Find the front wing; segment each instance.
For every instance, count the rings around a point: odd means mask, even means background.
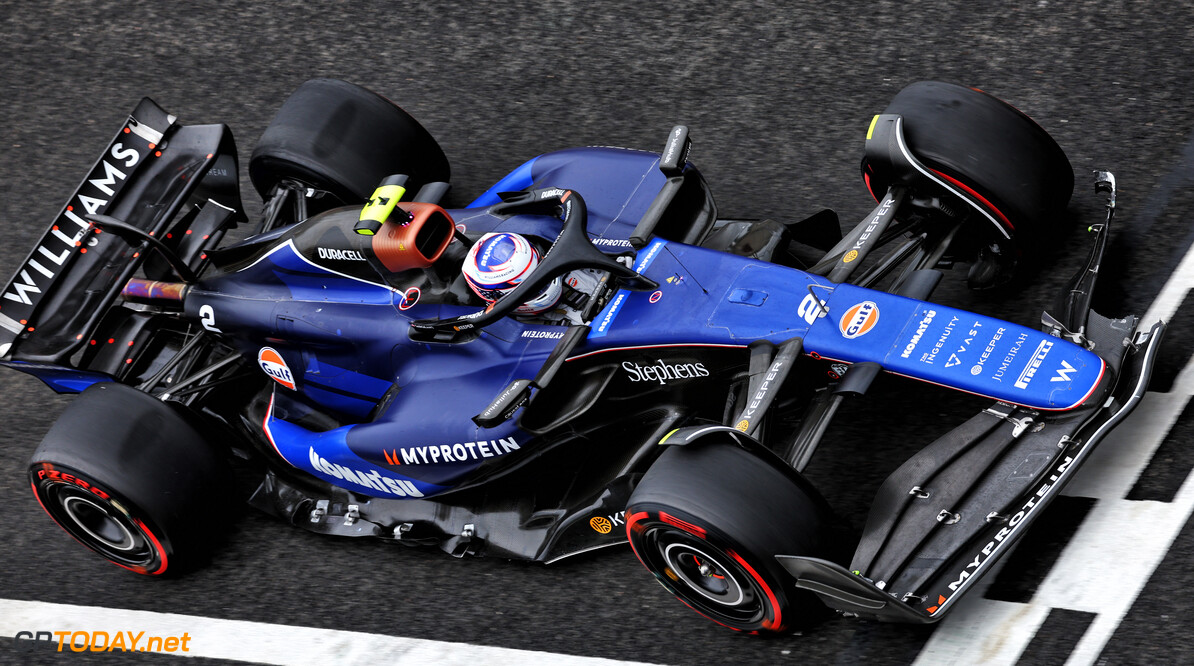
[[[934,623],[1019,540],[1048,503],[1059,494],[1098,443],[1137,407],[1147,388],[1165,325],[1159,322],[1146,332],[1138,332],[1123,357],[1108,360],[1121,370],[1113,393],[1100,403],[1083,407],[1061,419],[1014,419],[1010,405],[998,404],[932,444],[891,475],[881,488],[850,569],[826,560],[781,554],[776,558],[795,579],[796,587],[813,592],[831,608],[885,621]]]

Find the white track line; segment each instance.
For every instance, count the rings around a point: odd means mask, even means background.
[[[103,631],[112,636],[121,631],[144,632],[140,645],[150,636],[189,636],[189,652],[174,651],[175,656],[203,657],[284,666],[368,665],[383,664],[390,666],[475,666],[479,664],[498,666],[618,666],[635,663],[613,660],[354,632],[219,619],[175,614],[0,599],[0,637],[15,637],[19,631]],[[39,645],[29,656],[43,655],[48,648]],[[63,645],[63,652],[71,653],[70,645]]]
[[[966,664],[1012,665],[1017,662],[1053,607],[1097,614],[1068,659],[1067,666],[1093,665],[1194,510],[1194,473],[1188,477],[1171,503],[1123,500],[1194,393],[1194,357],[1177,376],[1171,393],[1148,393],[1137,410],[1096,449],[1064,494],[1099,499],[1050,571],[1030,603],[1001,602],[972,596],[966,599],[938,626],[915,663],[919,665]],[[1159,320],[1170,320],[1194,284],[1194,248],[1190,249],[1142,319],[1144,328]]]
[[[1142,318],[1142,322],[1153,322],[1159,320],[1171,320],[1186,295],[1194,285],[1194,251],[1189,250],[1167,282],[1165,286]]]

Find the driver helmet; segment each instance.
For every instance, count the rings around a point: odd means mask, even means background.
[[[463,265],[464,276],[471,289],[488,303],[493,303],[516,287],[533,272],[539,262],[539,252],[529,240],[516,233],[499,232],[486,234],[470,248]],[[562,281],[558,276],[535,297],[523,303],[513,313],[517,315],[533,315],[543,313],[556,305],[562,293]]]

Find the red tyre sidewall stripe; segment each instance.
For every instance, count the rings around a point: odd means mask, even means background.
[[[680,529],[693,535],[698,537],[703,540],[707,540],[707,531],[703,528],[661,511],[659,514],[659,521]]]
[[[626,526],[627,538],[630,545],[635,556],[639,561],[649,572],[651,571],[647,564],[637,550],[634,544],[634,540],[632,533],[636,528],[639,521],[649,517],[647,512],[638,512],[627,515]]]
[[[764,619],[762,626],[767,629],[777,631],[783,627],[780,623],[782,618],[777,599],[769,586],[764,582],[759,574],[735,552],[731,550],[725,551],[736,560],[762,588],[770,601],[775,619],[771,621]],[[631,535],[640,521],[650,518],[647,511],[628,514],[626,522],[628,541],[637,559],[650,572],[655,575],[638,551]],[[673,593],[674,597],[695,613],[719,625],[734,631],[757,635],[759,631],[747,631],[724,623],[708,615],[690,604],[677,594]],[[696,536],[706,540],[705,535],[687,530],[684,526],[697,527],[684,521],[680,521],[669,515],[660,512],[660,522],[688,531]],[[682,524],[677,524],[661,519],[665,515]]]
[[[141,519],[133,519],[136,524],[152,542],[156,550],[161,561],[160,567],[156,570],[152,572],[142,572],[150,575],[160,575],[166,571],[168,564],[167,556],[165,550],[159,540]]]
[[[635,547],[633,538],[630,536],[639,521],[649,518],[648,512],[636,512],[638,513],[629,514],[626,522],[628,539],[632,549],[636,557],[645,568],[654,575],[655,574],[646,563]],[[687,607],[708,620],[732,630],[741,632],[741,629],[726,624],[702,612],[690,604],[677,594],[673,593],[673,596]]]
[[[82,541],[58,521],[47,508],[42,500],[36,482],[30,481],[32,491],[39,505],[55,525],[61,529],[79,544],[98,554],[110,563],[138,574],[147,575],[161,575],[167,569],[168,563],[166,552],[157,538],[147,526],[139,519],[129,517],[143,532],[147,536],[154,546],[162,565],[152,572],[145,568],[134,568],[111,560],[94,550],[89,545]]]
[[[781,611],[777,598],[771,589],[754,568],[733,550],[725,551],[738,562],[755,580],[762,588],[766,594],[772,606],[774,618],[770,621],[765,619],[761,625],[765,628],[774,631],[778,631],[783,628]]]
[[[874,200],[879,204],[879,199],[875,194],[872,185],[871,181],[870,174],[864,171],[863,175],[865,184],[869,192]]]
[[[949,181],[951,183],[964,190],[969,194],[978,200],[998,216],[1001,221],[1010,229],[1014,232],[1015,228],[1006,215],[987,199],[966,184],[936,169],[930,169],[935,173]]]

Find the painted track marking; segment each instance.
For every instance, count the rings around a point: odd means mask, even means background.
[[[395,666],[473,666],[480,664],[499,666],[621,666],[638,663],[605,659],[345,631],[221,619],[166,613],[81,606],[0,599],[0,636],[12,638],[21,631],[120,631],[145,632],[145,636],[180,636],[185,632],[190,635],[189,652],[162,653],[180,656],[201,657],[285,666],[323,666],[327,664],[371,666],[382,663]],[[47,647],[28,652],[32,657],[48,653]],[[64,652],[70,653],[70,648],[64,645]]]

